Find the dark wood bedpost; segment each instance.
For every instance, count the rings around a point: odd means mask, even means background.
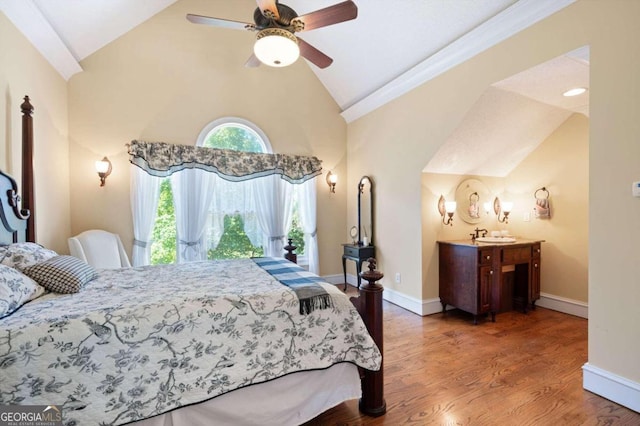
[[[351,300],[360,314],[370,334],[373,338],[382,355],[383,353],[383,319],[382,300],[383,286],[377,283],[384,275],[380,272],[375,270],[376,262],[375,258],[368,258],[369,270],[361,273],[361,277],[369,283],[362,285],[359,291],[359,297],[352,297]],[[366,415],[377,417],[386,413],[386,403],[384,398],[383,377],[383,361],[379,371],[363,370],[362,385],[362,397],[359,403],[359,409]]]
[[[288,245],[283,248],[287,252],[284,257],[288,260],[294,263],[297,263],[297,254],[294,253],[294,250],[298,248],[292,244],[292,240],[290,237],[288,240]]]
[[[29,97],[25,95],[24,100],[21,106],[22,114],[22,181],[22,196],[21,194],[22,203],[21,208],[30,212],[27,222],[26,239],[27,242],[36,242],[35,212],[34,179],[33,154],[33,123],[32,114],[34,109],[30,102]]]

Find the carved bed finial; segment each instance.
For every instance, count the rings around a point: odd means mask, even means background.
[[[297,256],[293,251],[298,247],[292,244],[292,239],[288,237],[288,245],[283,248],[288,252],[285,254],[285,258],[290,261],[294,263],[297,263]]]
[[[21,110],[24,115],[28,115],[30,116],[33,112],[34,109],[30,102],[29,96],[24,96],[24,101],[21,105]]]

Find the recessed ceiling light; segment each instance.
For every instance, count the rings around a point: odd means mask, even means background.
[[[568,97],[576,96],[585,93],[587,90],[587,88],[581,87],[576,87],[578,88],[573,88],[563,93],[563,96]]]

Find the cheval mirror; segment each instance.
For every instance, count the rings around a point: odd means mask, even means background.
[[[360,180],[358,186],[358,245],[369,246],[369,245],[374,246],[374,217],[373,213],[374,209],[374,203],[373,182],[371,178],[367,176],[363,176]]]

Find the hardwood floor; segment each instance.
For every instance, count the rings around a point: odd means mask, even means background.
[[[384,301],[384,354],[386,414],[375,419],[360,414],[355,400],[344,403],[328,411],[305,425],[526,425],[640,425],[640,414],[582,389],[582,367],[587,360],[587,320],[539,307],[527,314],[513,311],[498,314],[495,324],[486,319],[474,327],[472,316],[458,310],[422,317]]]

